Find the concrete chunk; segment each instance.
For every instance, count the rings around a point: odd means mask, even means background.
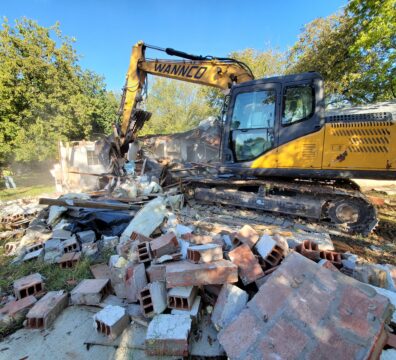
[[[150,323],[147,332],[145,344],[146,346],[146,355],[153,356],[162,356],[166,355],[173,356],[188,356],[188,339],[191,328],[191,320],[189,316],[185,315],[156,315]]]
[[[129,317],[126,311],[123,307],[117,306],[109,305],[94,315],[94,326],[97,331],[104,334],[112,339],[117,338],[130,323]]]
[[[227,326],[233,319],[237,317],[246,306],[248,300],[248,296],[247,292],[243,290],[236,286],[229,284],[225,284],[222,288],[216,302],[211,318],[213,324],[218,331]]]
[[[27,327],[30,328],[47,329],[53,323],[56,318],[60,313],[68,304],[68,298],[67,294],[62,290],[58,291],[50,291],[34,305],[32,309],[28,312],[27,317]]]
[[[199,264],[194,264],[187,261],[182,261],[166,265],[166,283],[168,288],[183,286],[195,286],[215,284],[233,283],[238,281],[238,267],[231,262],[226,260],[219,260],[215,262]]]
[[[85,279],[80,282],[71,292],[71,300],[72,304],[77,305],[98,305],[102,300],[106,296],[110,293],[110,285],[108,279]]]

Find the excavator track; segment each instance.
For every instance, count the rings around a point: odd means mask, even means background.
[[[278,213],[308,219],[348,233],[358,233],[366,236],[377,226],[377,211],[365,195],[361,193],[358,185],[352,181],[346,180],[339,181],[335,180],[326,181],[312,180],[296,180],[288,181],[284,179],[250,179],[224,178],[206,175],[202,177],[198,176],[192,176],[182,177],[187,193],[192,196],[199,202],[226,205]]]

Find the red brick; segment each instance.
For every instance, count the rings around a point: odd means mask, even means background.
[[[143,242],[137,245],[138,258],[138,261],[141,263],[149,262],[152,260],[152,256],[149,243],[147,242]]]
[[[178,287],[170,289],[167,294],[167,301],[168,307],[172,309],[187,310],[191,310],[197,293],[197,288],[194,286],[190,286],[186,287]]]
[[[158,238],[154,239],[149,243],[150,249],[154,257],[157,258],[161,257],[163,255],[170,254],[178,251],[179,249],[179,244],[175,234],[172,232],[170,232]]]
[[[213,244],[197,245],[187,248],[187,259],[194,263],[206,263],[215,261],[223,259],[223,253],[221,245]]]
[[[292,360],[300,357],[304,358],[304,349],[311,339],[303,332],[303,329],[298,328],[289,322],[283,319],[282,318],[279,322],[275,323],[271,330],[264,336],[262,338],[256,350],[257,354],[266,354],[266,358],[271,359],[271,358],[276,359]]]
[[[140,243],[144,242],[148,242],[152,241],[152,239],[148,237],[136,232],[132,232],[131,237],[130,235],[130,240],[134,241],[138,241]]]
[[[238,269],[232,262],[225,260],[220,260],[212,263],[194,264],[187,261],[183,261],[170,264],[167,264],[166,269],[166,282],[168,288],[183,286],[205,285],[216,284],[233,283],[238,281]]]
[[[7,315],[10,317],[14,317],[20,313],[24,313],[25,312],[32,306],[36,303],[37,299],[32,295],[30,295],[20,300],[16,300],[6,303],[0,310],[0,315]]]
[[[304,240],[302,243],[296,246],[295,250],[304,256],[314,261],[318,261],[320,258],[320,252],[318,244],[310,240]]]
[[[253,248],[259,239],[259,235],[252,227],[248,225],[244,225],[235,235],[233,240],[237,240],[238,241],[233,241],[234,246],[235,245],[239,243],[245,244],[250,247],[248,248]]]
[[[263,334],[263,327],[264,323],[258,318],[255,315],[250,309],[244,309],[237,318],[221,331],[218,333],[218,339],[230,359],[244,359],[246,355],[255,350],[255,344],[258,339],[260,339]]]
[[[161,281],[166,281],[166,275],[165,277],[166,271],[166,264],[151,264],[147,269],[146,271],[150,282]]]
[[[48,328],[54,321],[59,314],[68,304],[68,295],[62,290],[60,291],[53,291],[49,292],[34,305],[32,309],[28,312],[27,317],[27,328]]]
[[[336,252],[328,251],[320,251],[320,258],[330,261],[335,267],[340,268],[342,267],[342,261],[341,254]]]
[[[244,285],[250,284],[260,277],[264,276],[264,273],[255,256],[248,245],[244,244],[239,246],[230,252],[228,255],[230,259],[234,264],[238,266],[239,275]]]

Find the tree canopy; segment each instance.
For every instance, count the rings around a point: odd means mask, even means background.
[[[0,103],[0,163],[5,163],[12,160],[21,161],[42,160],[56,157],[57,141],[62,140],[79,140],[90,137],[94,132],[107,133],[111,128],[111,123],[116,117],[117,102],[114,95],[106,91],[103,79],[92,71],[84,70],[78,65],[78,56],[73,47],[74,39],[62,35],[58,23],[48,28],[38,25],[35,21],[23,18],[11,26],[5,18],[0,31]]]

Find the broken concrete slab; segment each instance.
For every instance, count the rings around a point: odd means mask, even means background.
[[[72,304],[77,305],[97,305],[101,303],[102,299],[110,293],[110,284],[108,279],[85,279],[80,282],[71,292],[71,300]]]
[[[219,260],[223,259],[223,251],[221,246],[217,244],[209,243],[211,244],[197,245],[191,246],[187,248],[187,259],[194,263],[208,263]]]
[[[245,308],[248,301],[248,296],[247,292],[234,285],[230,284],[226,284],[222,286],[211,316],[211,320],[215,328],[219,331],[226,326],[239,315],[241,311]]]
[[[166,283],[168,288],[183,286],[193,286],[230,283],[238,282],[238,267],[228,260],[219,260],[211,263],[194,264],[187,261],[182,261],[166,265]]]
[[[239,316],[219,333],[219,340],[230,359],[260,358],[263,353],[275,358],[295,358],[301,356],[308,358],[325,358],[330,354],[335,358],[369,358],[370,354],[384,346],[383,342],[378,340],[384,332],[384,325],[390,313],[390,305],[388,299],[379,295],[371,288],[338,272],[328,270],[297,253],[291,253],[263,285]],[[250,331],[240,331],[245,328]]]
[[[51,326],[54,321],[63,309],[67,307],[68,303],[68,295],[62,290],[58,291],[50,291],[36,303],[28,313],[26,326],[32,329],[46,329]]]
[[[182,287],[176,287],[169,290],[167,294],[167,299],[168,307],[172,309],[187,310],[191,309],[194,301],[197,294],[197,287],[193,286],[184,286]]]
[[[150,356],[154,355],[186,356],[188,355],[188,339],[191,328],[191,320],[189,316],[185,315],[166,315],[162,314],[154,317],[150,323],[147,332],[145,344],[146,346],[146,354]]]
[[[106,264],[95,264],[90,266],[90,269],[95,279],[110,279],[110,269],[108,265]]]
[[[36,295],[44,290],[44,286],[43,277],[39,273],[36,273],[26,276],[14,281],[13,287],[15,296],[19,300],[30,295]]]
[[[129,317],[124,308],[119,306],[108,305],[103,309],[94,315],[94,326],[97,332],[104,334],[110,338],[113,339],[117,338],[130,323]]]
[[[378,287],[384,288],[388,288],[388,279],[387,272],[379,267],[373,264],[365,263],[359,263],[355,265],[352,275],[355,279],[361,282],[372,285]]]
[[[140,291],[139,299],[142,312],[145,317],[152,317],[158,314],[160,314],[166,309],[167,305],[167,296],[165,284],[164,282],[154,282],[150,283]]]
[[[137,302],[139,299],[139,295],[141,291],[147,284],[147,280],[145,267],[143,263],[139,264],[131,265],[126,268],[125,279],[125,284],[126,298],[128,302]]]
[[[242,244],[233,250],[228,253],[228,256],[233,263],[238,267],[239,275],[244,285],[248,285],[264,275],[264,273],[256,257],[253,253],[248,245]]]

